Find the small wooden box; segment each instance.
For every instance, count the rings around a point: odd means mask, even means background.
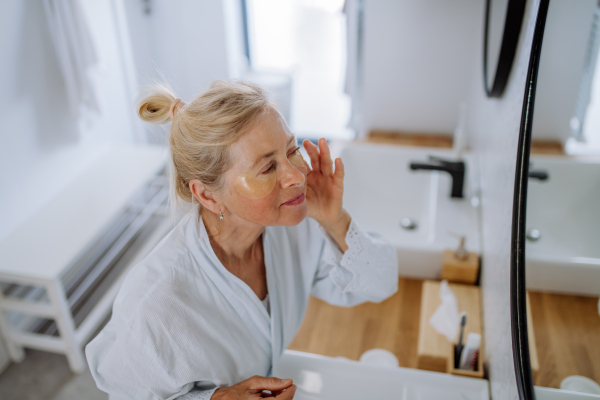
[[[457,258],[455,252],[450,250],[446,250],[443,252],[442,265],[442,270],[441,279],[444,279],[453,282],[469,284],[476,284],[479,272],[479,258],[477,254],[472,252],[468,253],[467,259],[463,260]]]
[[[418,340],[417,357],[417,368],[427,370],[451,373],[458,375],[477,377],[483,377],[483,357],[482,350],[484,345],[483,340],[481,320],[481,302],[480,287],[462,284],[449,284],[457,299],[459,312],[465,311],[468,315],[463,337],[465,340],[469,332],[482,334],[482,340],[480,346],[479,364],[478,371],[454,370],[453,365],[453,351],[455,343],[449,342],[446,337],[440,334],[429,324],[429,320],[441,302],[439,295],[440,281],[423,281]]]
[[[479,352],[477,360],[477,369],[473,371],[454,368],[454,362],[453,364],[454,356],[454,350],[457,345],[452,345],[452,356],[448,360],[447,371],[452,374],[457,375],[476,378],[483,378],[484,374],[483,365],[483,352],[481,344],[480,346]]]

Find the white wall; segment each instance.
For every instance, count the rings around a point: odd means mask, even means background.
[[[12,0],[3,2],[3,10],[0,14],[0,106],[3,112],[0,128],[0,224],[0,240],[22,223],[71,181],[84,168],[95,160],[109,143],[129,143],[137,140],[131,95],[127,85],[126,67],[120,56],[120,42],[123,38],[116,23],[117,0],[98,2],[81,2],[98,52],[100,66],[96,77],[101,115],[89,125],[79,123],[77,117],[69,112],[63,80],[53,48],[41,2]]]
[[[136,78],[141,86],[157,81],[164,81],[170,85],[177,96],[188,102],[207,88],[213,80],[239,77],[239,72],[236,68],[240,57],[235,51],[243,51],[239,27],[241,19],[237,25],[233,22],[239,15],[238,2],[206,0],[181,0],[177,1],[155,0],[150,2],[150,14],[144,13],[145,3],[138,0],[124,0],[136,69]],[[165,143],[165,128],[146,126],[152,142]]]
[[[227,50],[228,34],[226,28],[225,5],[230,9],[233,5],[229,2],[206,0],[187,0],[174,2],[165,0],[156,0],[151,2],[151,13],[146,15],[143,11],[143,2],[135,0],[126,0],[125,3],[138,79],[142,85],[160,77],[162,73],[177,95],[185,101],[189,101],[196,95],[207,88],[214,79],[229,79],[230,73],[229,56]]]
[[[361,102],[361,135],[373,129],[380,129],[451,134],[458,124],[459,102],[467,100],[472,79],[481,79],[482,69],[480,60],[476,56],[480,52],[484,18],[484,0],[369,0],[365,3],[364,16],[363,90]]]
[[[61,174],[51,173],[50,166],[58,164],[60,158],[69,159],[74,155],[69,149],[77,146],[79,139],[79,131],[76,118],[69,113],[66,94],[58,64],[53,51],[41,2],[12,0],[3,3],[3,10],[0,14],[0,106],[3,116],[0,127],[0,218],[0,240],[42,205],[61,187],[72,178],[74,172],[66,163],[62,165]]]
[[[574,114],[577,98],[579,93],[586,51],[591,31],[593,14],[597,4],[597,0],[552,0],[550,4],[542,49],[536,100],[536,107],[533,120],[533,138],[538,139],[548,139],[557,140],[563,143],[571,136],[570,121]]]
[[[484,358],[489,367],[492,399],[497,400],[509,400],[518,399],[512,352],[510,305],[510,260],[512,211],[516,157],[521,114],[531,44],[539,0],[528,1],[515,62],[503,97],[499,99],[489,99],[485,96],[482,78],[474,75],[470,102],[473,106],[469,113],[467,128],[470,135],[470,142],[478,162],[482,195],[481,201],[482,217],[482,273],[481,280],[483,311],[484,339]]]

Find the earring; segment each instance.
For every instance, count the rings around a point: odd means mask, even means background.
[[[222,211],[220,214],[220,220],[224,220],[224,217]]]

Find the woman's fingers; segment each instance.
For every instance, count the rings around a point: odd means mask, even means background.
[[[320,172],[320,156],[318,148],[311,141],[307,139],[303,140],[303,144],[310,158],[311,162],[312,170],[316,172]]]
[[[324,176],[331,177],[333,174],[333,162],[331,158],[330,151],[327,142],[324,138],[320,138],[318,142],[318,147],[309,140],[307,138],[302,142],[310,158],[311,163],[313,171],[317,172],[321,172]]]
[[[294,397],[295,392],[297,387],[295,386],[297,385],[292,385],[284,391],[277,395],[276,395],[275,399],[280,400],[292,400]]]
[[[286,390],[287,389],[282,389],[284,390],[278,390],[272,391],[269,393],[265,392],[264,391],[262,396],[264,397],[268,397],[275,398]]]
[[[345,173],[344,166],[343,162],[342,162],[341,158],[337,158],[335,161],[335,172],[333,176],[334,182],[337,185],[342,186]]]
[[[281,379],[274,377],[253,376],[247,380],[248,385],[248,389],[255,390],[264,390],[275,391],[285,389],[291,386],[293,382],[291,379]]]
[[[320,165],[321,171],[326,177],[331,177],[333,173],[333,164],[331,158],[330,151],[326,139],[322,138],[317,142],[319,143],[320,159]]]
[[[270,392],[264,392],[264,391],[260,393],[262,399],[263,398],[279,399],[282,400],[293,399],[294,394],[296,389],[296,385],[291,385],[291,386],[285,389],[281,390],[274,390],[269,393]]]

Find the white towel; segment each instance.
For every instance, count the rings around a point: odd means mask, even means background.
[[[78,0],[43,0],[45,13],[51,37],[65,83],[70,108],[75,115],[79,116],[83,112],[100,112],[95,88],[89,74],[90,70],[98,61],[96,51],[89,28]]]

